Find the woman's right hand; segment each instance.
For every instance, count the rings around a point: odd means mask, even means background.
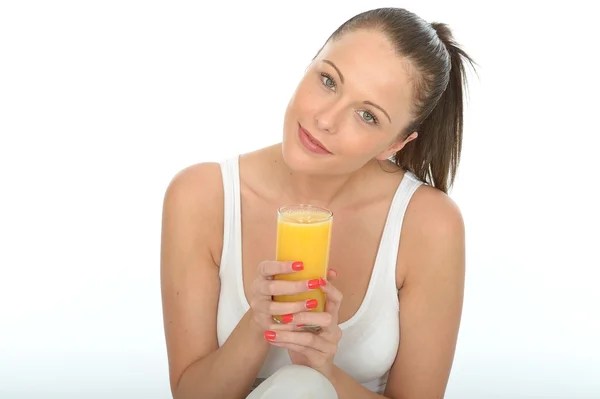
[[[274,321],[273,316],[284,316],[283,323],[291,323],[294,314],[306,311],[312,308],[316,307],[314,300],[293,302],[276,302],[272,301],[272,295],[291,295],[309,291],[319,288],[322,283],[320,279],[294,281],[280,280],[273,279],[274,275],[283,274],[294,273],[303,269],[303,265],[301,261],[296,262],[262,261],[258,267],[258,276],[254,281],[252,287],[252,296],[250,303],[253,321],[264,330],[268,330],[272,328]]]

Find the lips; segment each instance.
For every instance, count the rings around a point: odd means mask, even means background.
[[[313,136],[305,129],[300,125],[299,124],[299,128],[301,132],[301,133],[305,134],[310,142],[314,144],[324,151],[330,154],[332,153],[318,140]]]

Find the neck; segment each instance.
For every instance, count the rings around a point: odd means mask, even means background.
[[[339,203],[341,198],[357,198],[359,193],[365,191],[359,188],[364,187],[366,176],[372,165],[370,163],[358,170],[349,174],[333,175],[315,175],[296,172],[291,170],[284,161],[281,152],[280,147],[277,153],[277,164],[281,166],[278,170],[278,183],[280,191],[289,203],[297,203],[309,204],[323,207],[330,208],[332,203]]]

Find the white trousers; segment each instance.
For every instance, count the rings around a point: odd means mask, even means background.
[[[297,365],[288,365],[281,368],[276,372],[260,384],[246,399],[338,399],[337,393],[332,385],[327,378],[317,371],[309,367]]]

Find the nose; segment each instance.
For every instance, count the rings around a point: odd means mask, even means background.
[[[338,104],[334,103],[323,107],[315,113],[315,120],[317,128],[321,130],[332,134],[336,132],[342,112],[341,108]]]

